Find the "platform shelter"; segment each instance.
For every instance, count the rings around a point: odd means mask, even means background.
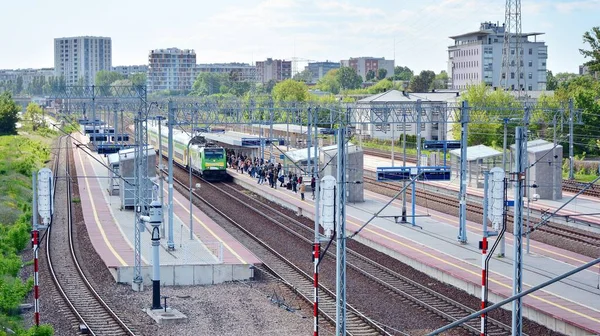
[[[483,145],[478,145],[476,146],[467,147],[467,179],[469,187],[474,187],[483,188],[483,177],[484,171],[489,171],[491,168],[502,165],[502,152],[496,150],[490,147]],[[452,179],[459,179],[460,173],[461,148],[450,150],[450,159],[452,170]]]

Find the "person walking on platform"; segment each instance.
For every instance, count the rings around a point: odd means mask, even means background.
[[[263,171],[262,167],[259,167],[258,172],[258,179],[257,184],[262,184],[263,172]]]
[[[292,184],[292,191],[295,193],[297,193],[297,181],[296,174],[294,174],[294,175],[291,182]]]
[[[312,194],[312,198],[314,201],[315,197],[315,192],[316,184],[316,180],[314,176],[312,176],[310,186],[311,186]]]
[[[300,191],[301,196],[301,200],[303,200],[304,202],[305,196],[305,191],[306,187],[304,183],[300,183],[299,191]]]
[[[284,187],[284,183],[285,179],[283,172],[282,171],[279,175],[278,179],[280,183],[280,187]]]

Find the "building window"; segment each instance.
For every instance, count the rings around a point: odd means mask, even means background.
[[[532,48],[529,48],[528,50],[528,54],[531,55],[532,55],[532,50],[533,52]]]
[[[528,88],[529,91],[532,91],[532,85],[529,85]]]
[[[533,62],[531,61],[532,60],[528,61],[528,66],[531,67],[532,67]]]
[[[523,73],[519,73],[520,80],[521,79],[525,78],[524,77],[524,74]]]
[[[515,73],[513,72],[511,72],[511,79],[515,79]]]
[[[532,73],[530,73],[532,72],[528,73],[528,79],[532,79]]]
[[[502,73],[502,79],[506,79],[506,73]]]
[[[515,55],[515,49],[511,49],[511,55]]]

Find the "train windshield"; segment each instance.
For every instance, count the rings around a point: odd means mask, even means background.
[[[205,149],[204,154],[205,159],[223,159],[224,157],[223,149]]]

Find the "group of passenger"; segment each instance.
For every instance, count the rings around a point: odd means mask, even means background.
[[[241,155],[236,156],[232,153],[228,158],[228,168],[235,168],[237,172],[242,174],[247,173],[252,177],[257,179],[257,184],[263,184],[268,181],[270,188],[276,188],[279,181],[279,187],[283,187],[297,194],[299,192],[302,200],[305,200],[306,186],[303,180],[303,177],[289,171],[286,174],[281,164],[267,163],[261,158],[256,158],[252,159],[248,157]],[[313,200],[315,197],[315,187],[316,181],[313,175],[310,183]]]

